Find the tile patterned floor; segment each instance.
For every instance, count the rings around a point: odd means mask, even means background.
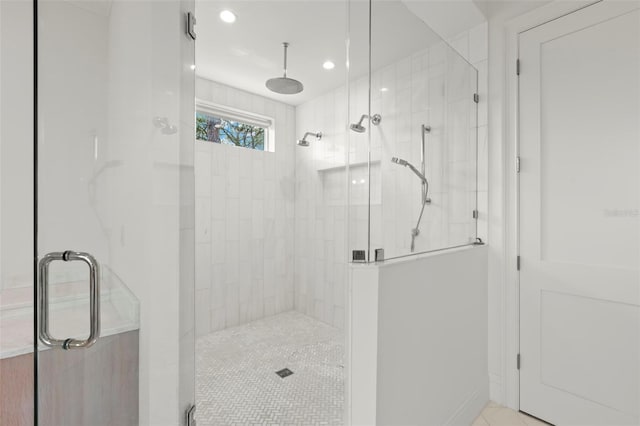
[[[499,405],[493,402],[489,402],[480,415],[471,426],[549,426],[549,424],[527,415]]]
[[[279,315],[207,335],[198,339],[196,354],[196,380],[197,420],[199,426],[294,425],[343,425],[344,385],[344,336],[342,331],[297,312],[288,312]],[[490,401],[471,426],[550,426],[542,421],[499,405]],[[281,379],[275,372],[285,368],[290,369],[294,374]]]
[[[268,425],[343,425],[344,387],[344,336],[342,331],[296,312],[282,314],[204,336],[197,341],[196,356],[196,378],[197,422],[199,426]],[[289,368],[294,373],[286,378],[278,377],[276,371]]]

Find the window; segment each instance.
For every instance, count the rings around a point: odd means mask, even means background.
[[[231,108],[200,101],[196,106],[196,141],[209,142],[231,145],[263,151],[274,151],[273,141],[274,137],[273,126],[273,119],[255,114]]]

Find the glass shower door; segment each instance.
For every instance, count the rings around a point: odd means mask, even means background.
[[[37,417],[39,425],[138,424],[139,330],[138,300],[130,288],[111,268],[121,231],[116,227],[120,201],[115,196],[116,175],[122,172],[123,159],[117,152],[112,126],[115,118],[110,110],[114,87],[115,55],[110,51],[113,41],[112,15],[117,7],[105,2],[45,1],[37,4],[37,194],[36,209],[38,266],[37,271]]]
[[[157,2],[63,1],[36,1],[37,119],[35,182],[37,297],[35,414],[39,425],[104,425],[183,424],[193,399],[193,343],[192,294],[193,225],[189,218],[193,203],[193,71],[193,41],[184,32],[186,1]]]

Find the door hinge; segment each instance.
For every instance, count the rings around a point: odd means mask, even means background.
[[[192,12],[188,12],[187,15],[187,35],[191,37],[194,40],[196,40],[196,33],[195,31],[196,19]]]
[[[519,173],[520,173],[521,167],[521,160],[519,156],[517,156],[516,159],[516,172]]]
[[[520,370],[521,364],[521,356],[518,352],[517,356],[516,365],[517,363],[516,367],[517,365],[517,370]]]
[[[521,265],[521,258],[519,254],[517,257],[517,270],[520,271]]]
[[[473,98],[473,99],[475,103],[479,103],[479,95],[478,93],[474,93]]]
[[[518,58],[516,61],[516,73],[519,77],[521,70],[520,60]]]
[[[473,219],[478,219],[479,214],[477,208],[475,211],[474,209],[472,215]]]

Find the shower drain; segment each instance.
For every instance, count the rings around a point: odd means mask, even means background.
[[[290,369],[286,368],[283,369],[276,372],[276,374],[282,378],[285,378],[293,374],[293,373]]]

